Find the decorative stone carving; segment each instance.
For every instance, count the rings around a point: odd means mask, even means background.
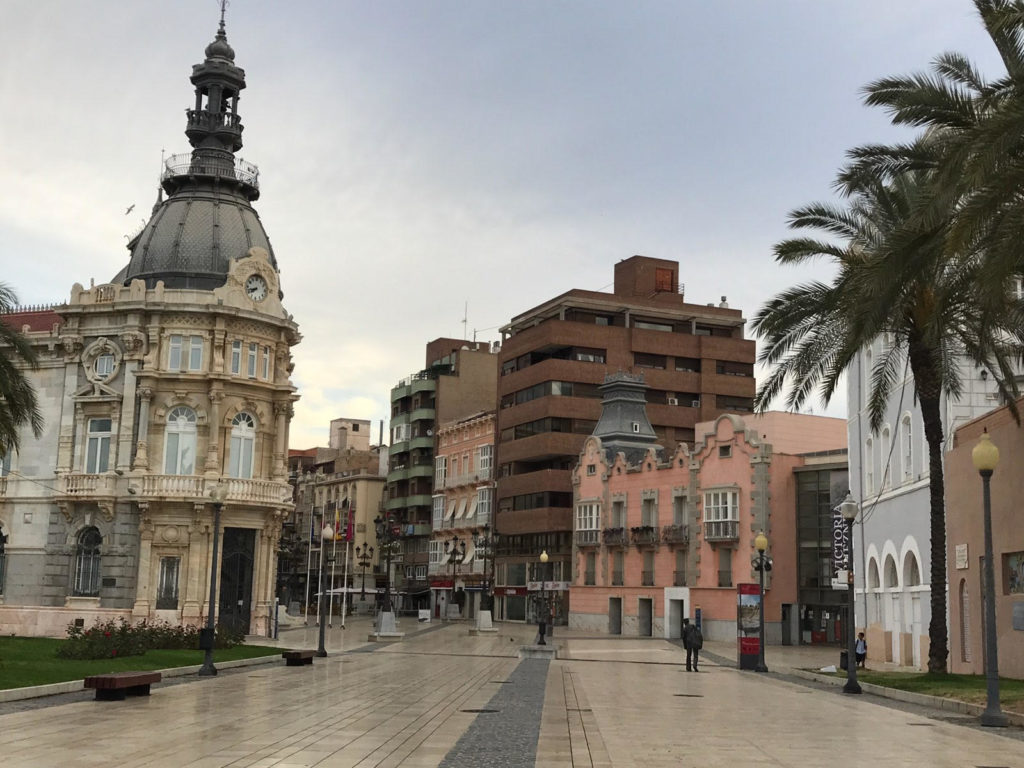
[[[121,344],[125,352],[125,356],[129,359],[135,360],[142,359],[146,351],[146,336],[142,333],[138,331],[125,331],[120,336]]]
[[[181,534],[177,526],[164,526],[160,532],[161,539],[165,542],[170,543],[175,543],[179,541]]]
[[[78,335],[67,334],[60,337],[61,346],[63,347],[65,358],[72,359],[80,353],[83,348],[84,344],[83,338]]]

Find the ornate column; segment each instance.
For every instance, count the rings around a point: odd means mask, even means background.
[[[152,546],[154,533],[154,529],[149,502],[138,502],[140,520],[139,525],[140,536],[137,575],[136,597],[132,612],[132,621],[139,621],[150,617],[153,604],[151,578]]]
[[[207,476],[215,476],[220,474],[219,447],[219,441],[221,430],[220,404],[224,397],[224,393],[219,389],[212,389],[208,394],[210,402],[210,411],[207,455],[204,468]]]
[[[274,440],[274,446],[271,477],[275,480],[284,480],[287,476],[287,470],[285,460],[286,452],[287,423],[292,411],[291,402],[274,402],[273,407],[276,422]]]
[[[184,576],[184,588],[179,591],[183,594],[182,611],[182,623],[199,626],[202,614],[202,603],[208,583],[209,567],[209,550],[207,546],[210,525],[206,517],[207,506],[205,502],[196,502],[193,509],[193,518],[188,528],[188,552]]]
[[[150,404],[153,396],[153,390],[148,387],[140,387],[137,392],[140,404],[138,437],[134,467],[138,469],[148,470],[148,436]]]

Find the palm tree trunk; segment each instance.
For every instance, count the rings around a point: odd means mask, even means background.
[[[923,394],[918,380],[918,393],[929,452],[930,540],[930,607],[928,673],[945,673],[947,669],[948,645],[947,612],[946,534],[944,496],[943,455],[943,429],[939,396],[933,393]]]

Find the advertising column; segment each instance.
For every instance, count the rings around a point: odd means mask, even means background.
[[[737,585],[737,611],[738,665],[741,670],[753,670],[757,667],[760,655],[760,589],[758,584],[742,583]]]

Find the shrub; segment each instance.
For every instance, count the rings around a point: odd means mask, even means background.
[[[144,654],[147,649],[173,649],[196,650],[199,644],[199,628],[191,625],[173,625],[164,621],[152,622],[144,620],[135,625],[123,618],[99,620],[88,630],[73,623],[68,625],[65,640],[57,649],[57,657],[73,659],[100,659]],[[244,631],[235,630],[221,623],[215,631],[215,647],[225,649],[240,644],[244,639]]]

